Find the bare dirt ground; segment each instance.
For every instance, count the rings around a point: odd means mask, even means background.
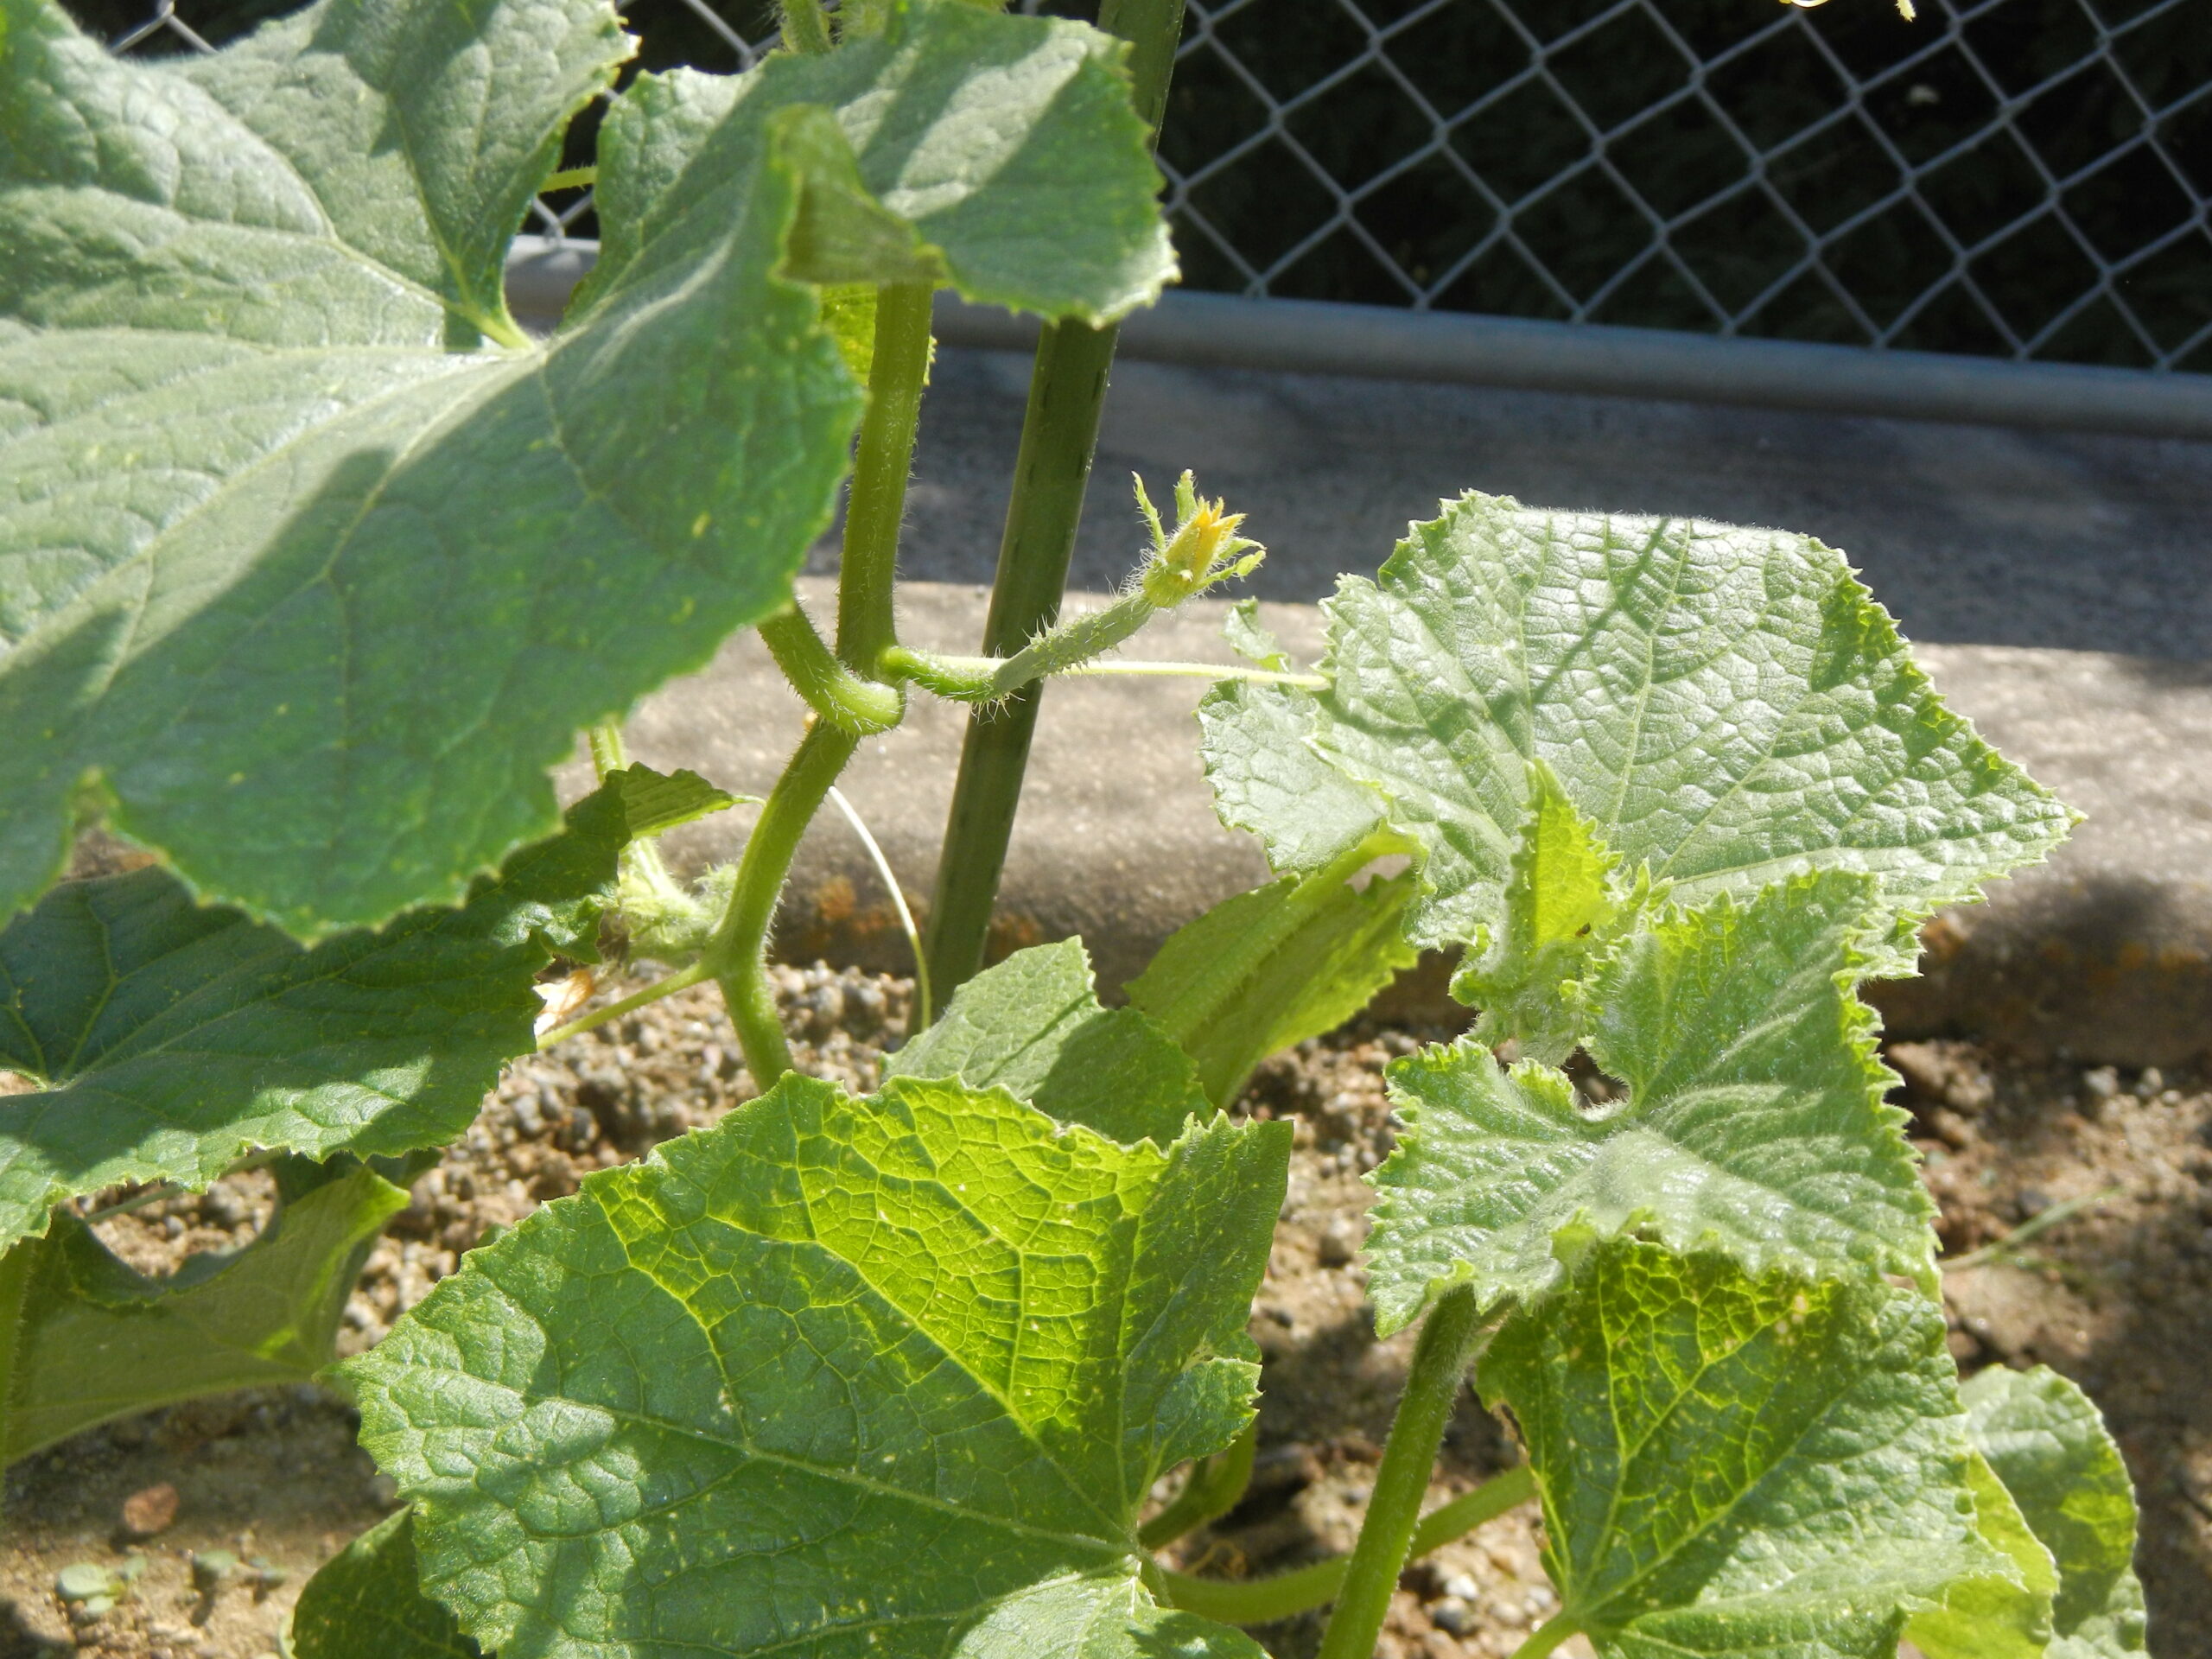
[[[1965,1366],[2046,1362],[2081,1381],[2104,1406],[2133,1468],[2144,1502],[2143,1566],[2157,1659],[2212,1659],[2212,1096],[2203,1077],[2016,1065],[1964,1043],[1891,1045],[1951,1254],[1974,1251],[2071,1201],[2107,1195],[1998,1259],[1946,1275],[1955,1349]],[[334,1395],[305,1386],[243,1394],[156,1412],[85,1433],[8,1471],[0,1552],[0,1658],[250,1659],[276,1654],[293,1599],[318,1563],[392,1505],[393,1491],[353,1443],[353,1416]],[[1265,1356],[1261,1452],[1252,1487],[1237,1510],[1178,1547],[1185,1569],[1226,1576],[1274,1572],[1350,1546],[1410,1353],[1410,1333],[1376,1344],[1357,1257],[1370,1192],[1360,1179],[1391,1147],[1382,1066],[1442,1033],[1359,1024],[1266,1064],[1238,1109],[1299,1126],[1288,1199],[1251,1329]],[[574,1190],[581,1177],[709,1122],[753,1091],[712,993],[691,991],[513,1068],[469,1135],[416,1185],[349,1306],[344,1346],[368,1346],[491,1230]],[[1534,1506],[1526,1506],[1408,1568],[1380,1651],[1389,1659],[1503,1659],[1556,1605],[1540,1569]],[[783,971],[781,991],[802,1068],[865,1090],[906,1028],[906,982],[819,969]],[[267,1219],[266,1179],[245,1174],[102,1224],[111,1246],[146,1271],[168,1270],[189,1250],[235,1248]],[[1508,1434],[1467,1394],[1450,1429],[1432,1501],[1454,1495],[1515,1460]],[[74,1562],[124,1568],[137,1557],[130,1593],[103,1615],[73,1618],[56,1577]],[[1320,1624],[1313,1616],[1255,1633],[1285,1659],[1311,1655]],[[175,1488],[175,1519],[152,1536],[130,1536],[124,1512],[157,1516]]]

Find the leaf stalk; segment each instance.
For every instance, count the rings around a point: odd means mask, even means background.
[[[1472,1287],[1462,1285],[1447,1292],[1433,1304],[1421,1329],[1405,1388],[1381,1462],[1362,1531],[1344,1569],[1344,1580],[1317,1659],[1371,1659],[1418,1524],[1420,1509],[1462,1380],[1476,1351],[1482,1327]]]
[[[831,652],[804,611],[794,602],[791,608],[759,624],[760,635],[790,684],[818,716],[856,735],[874,734],[894,728],[903,718],[906,700],[899,687],[861,677]]]

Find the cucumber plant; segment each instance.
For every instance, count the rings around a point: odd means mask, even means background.
[[[1333,599],[1325,659],[1302,671],[1238,611],[1199,726],[1222,817],[1262,839],[1276,879],[1191,923],[1109,1008],[1074,941],[976,968],[1039,690],[1259,556],[1186,477],[1122,597],[1101,616],[1055,618],[1117,320],[1173,276],[1148,149],[1181,17],[1173,0],[1109,0],[1098,29],[945,0],[792,1],[785,50],[742,76],[642,75],[612,99],[598,141],[601,261],[549,340],[516,327],[499,286],[510,229],[629,48],[605,0],[325,0],[199,62],[114,62],[47,0],[0,4],[0,1063],[31,1086],[0,1099],[0,1458],[163,1398],[319,1372],[352,1274],[419,1160],[464,1130],[505,1061],[696,982],[720,985],[761,1095],[480,1247],[374,1350],[332,1372],[406,1502],[304,1588],[290,1635],[297,1656],[1255,1655],[1247,1627],[1327,1605],[1326,1659],[1370,1654],[1403,1563],[1522,1500],[1540,1500],[1560,1611],[1522,1646],[1535,1659],[1579,1633],[1606,1656],[2113,1656],[2144,1646],[2131,1489],[2094,1406],[2050,1372],[1959,1377],[1944,1344],[1930,1217],[1858,983],[1911,971],[1919,924],[2057,844],[2069,814],[1949,714],[1839,555],[1803,537],[1457,500]],[[1392,1067],[1402,1121],[1369,1249],[1377,1329],[1420,1328],[1406,1389],[1355,1550],[1276,1579],[1224,1582],[1170,1571],[1153,1552],[1234,1503],[1250,1467],[1258,1353],[1243,1330],[1283,1200],[1290,1130],[1229,1110],[1256,1061],[1354,1013],[1421,948],[1456,948],[1474,1033]],[[895,728],[914,694],[976,707],[927,950],[949,1002],[862,1099],[791,1071],[762,954],[795,845],[862,737]],[[899,645],[893,601],[898,530],[938,287],[1046,318],[985,652],[951,658]],[[626,765],[617,721],[637,696],[753,626],[812,713],[734,869],[677,883],[652,839],[734,798],[697,776]],[[85,1205],[117,1186],[200,1187],[246,1160],[274,1170],[281,1208],[253,1244],[163,1282],[110,1256]],[[1527,1463],[1422,1515],[1445,1423],[1470,1373]],[[537,985],[553,963],[591,963],[609,919],[664,976],[541,1035]],[[848,489],[834,642],[791,602],[791,575]],[[160,856],[130,874],[61,882],[73,834],[99,820]],[[583,729],[601,784],[561,815],[546,776]],[[1618,1086],[1586,1098],[1562,1067],[1578,1052]]]

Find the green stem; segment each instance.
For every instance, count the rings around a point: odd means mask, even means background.
[[[1406,1385],[1382,1459],[1362,1530],[1345,1568],[1344,1580],[1319,1651],[1318,1659],[1371,1659],[1410,1546],[1445,1429],[1477,1344],[1481,1324],[1471,1286],[1461,1286],[1445,1294],[1431,1309],[1422,1326]]]
[[[730,906],[701,957],[701,965],[719,981],[754,1085],[765,1091],[791,1069],[789,1049],[766,970],[766,949],[771,923],[799,841],[839,773],[858,746],[858,737],[825,721],[814,722],[771,791],[742,852]]]
[[[1231,1581],[1202,1580],[1163,1569],[1164,1586],[1173,1605],[1224,1623],[1249,1625],[1270,1623],[1326,1605],[1338,1595],[1351,1557],[1339,1556],[1293,1572],[1252,1580]],[[1416,1558],[1455,1540],[1535,1495],[1534,1472],[1524,1464],[1503,1473],[1422,1516],[1412,1536],[1408,1559]]]
[[[1256,1415],[1225,1452],[1199,1459],[1192,1468],[1182,1491],[1168,1506],[1140,1529],[1139,1541],[1147,1549],[1157,1549],[1234,1509],[1249,1485],[1256,1450],[1257,1424]]]
[[[1563,1610],[1535,1631],[1516,1649],[1510,1659],[1542,1659],[1571,1637],[1580,1632],[1580,1626]]]
[[[3,1467],[17,1455],[13,1428],[22,1393],[23,1378],[18,1376],[18,1363],[28,1338],[28,1313],[30,1283],[42,1244],[40,1239],[26,1238],[0,1254],[0,1467]]]
[[[896,644],[893,603],[896,555],[922,397],[930,360],[931,286],[920,283],[884,285],[878,293],[868,398],[860,432],[841,556],[836,656],[859,673],[874,675],[880,655]]]
[[[537,1052],[543,1052],[567,1039],[583,1033],[709,978],[709,971],[701,963],[696,963],[671,974],[633,994],[550,1030],[537,1040]]]
[[[784,0],[779,9],[782,15],[782,36],[785,44],[795,52],[810,55],[825,54],[832,48],[828,22],[820,0]]]
[[[760,635],[792,688],[823,718],[855,734],[866,735],[893,729],[903,717],[905,699],[898,687],[861,677],[830,652],[804,611],[795,603],[791,608],[759,624]]]
[[[596,724],[588,728],[587,734],[589,751],[598,781],[603,783],[612,772],[626,769],[627,763],[620,724],[611,721]]]
[[[1046,327],[1037,349],[1017,464],[986,630],[985,653],[1009,657],[1056,620],[1075,540],[1119,329],[1067,321]],[[1035,724],[1042,687],[1032,685],[996,707],[977,710],[968,726],[937,878],[925,943],[937,994],[946,999],[980,968]],[[1136,111],[1155,132],[1163,110],[1183,20],[1184,0],[1103,0],[1098,26],[1132,42],[1128,63]]]

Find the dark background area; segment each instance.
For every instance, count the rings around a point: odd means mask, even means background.
[[[1256,271],[1274,296],[1404,306],[1422,291],[1438,308],[1695,330],[1837,342],[1870,343],[1869,324],[1907,348],[2007,356],[2096,289],[2101,271],[2179,232],[2179,237],[2118,279],[2148,345],[2107,294],[2094,296],[2036,349],[2046,359],[2147,367],[2212,323],[2212,96],[2188,97],[2212,83],[2212,0],[1982,0],[1960,38],[1865,93],[1846,118],[1805,136],[1885,73],[1944,37],[1940,0],[1910,24],[1885,0],[1844,0],[1777,22],[1771,0],[1658,0],[1622,10],[1562,48],[1554,44],[1617,7],[1611,0],[1252,0],[1220,14],[1178,67],[1161,149],[1192,186],[1176,231],[1188,286],[1249,291]],[[631,0],[625,16],[644,43],[637,67],[738,67],[731,44],[683,0]],[[177,16],[218,44],[290,6],[290,0],[179,0]],[[1791,275],[1808,246],[1892,194],[1912,169],[1955,149],[1916,188],[1832,243],[1819,270]],[[86,24],[111,40],[149,16],[153,0],[73,0]],[[754,0],[709,0],[733,30],[755,41],[769,32],[772,9]],[[2113,65],[2095,58],[2099,17],[2113,35]],[[2212,340],[2175,365],[2212,371]],[[1545,71],[1466,114],[1540,60]],[[589,114],[571,142],[571,159],[589,157]],[[2046,182],[2093,168],[2052,203]],[[175,49],[175,37],[158,33],[138,50]],[[1703,95],[1652,108],[1693,82]],[[1662,220],[1672,259],[1651,251]],[[1337,218],[1345,200],[1365,238]],[[1969,260],[1955,252],[2004,233]],[[1286,113],[1270,135],[1268,99]]]

